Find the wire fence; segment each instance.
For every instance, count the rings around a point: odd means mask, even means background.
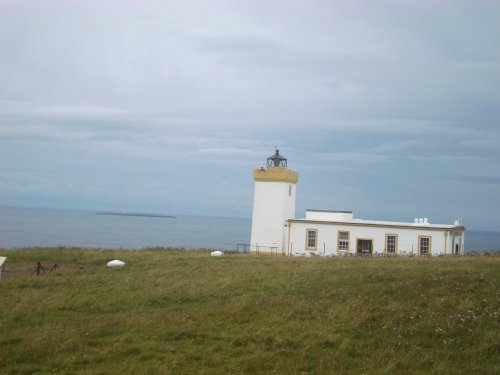
[[[81,264],[74,264],[55,262],[43,262],[39,261],[34,264],[32,262],[28,263],[14,264],[16,265],[8,264],[4,264],[3,267],[2,278],[7,279],[36,276],[41,276],[48,275],[55,272],[59,270],[66,270],[83,271],[85,270],[85,266]]]
[[[283,251],[278,251],[278,247],[276,246],[250,245],[252,244],[237,244],[237,252],[246,253],[254,253],[258,255],[272,255],[276,256],[281,255],[286,255]]]

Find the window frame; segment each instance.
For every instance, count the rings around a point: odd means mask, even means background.
[[[384,248],[384,252],[387,254],[398,254],[398,247],[399,237],[397,233],[386,233],[385,236],[385,240],[384,244],[385,244]],[[395,238],[394,243],[394,252],[389,252],[388,249],[389,248],[388,243],[388,239],[389,237],[393,237]]]
[[[318,239],[318,229],[310,228],[306,228],[306,232],[305,245],[306,250],[311,251],[317,251]],[[315,233],[314,236],[314,246],[309,246],[309,233]]]
[[[432,254],[432,236],[424,235],[419,235],[418,238],[418,246],[419,256],[428,256]],[[422,250],[422,240],[424,239],[428,239],[428,248],[426,253],[423,253]]]
[[[340,230],[338,230],[337,233],[337,251],[344,252],[349,252],[350,250],[350,242],[351,244],[350,237],[350,231]],[[340,243],[341,245],[341,241],[340,234],[342,233],[347,233],[347,237],[348,237],[347,241],[347,245],[346,248],[341,248]],[[346,240],[341,240],[344,241]]]

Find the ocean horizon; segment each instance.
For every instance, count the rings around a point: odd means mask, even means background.
[[[246,244],[250,243],[251,218],[242,218],[184,215],[172,213],[164,214],[137,212],[109,211],[18,207],[0,207],[0,248],[7,249],[30,247],[71,247],[92,248],[137,249],[156,247],[164,247],[194,249],[202,248],[207,249],[236,250],[238,244]],[[500,251],[500,232],[492,231],[467,230],[465,236],[465,252]]]

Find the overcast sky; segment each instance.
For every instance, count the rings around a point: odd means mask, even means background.
[[[251,217],[253,191],[252,168],[264,164],[276,144],[291,166],[300,173],[297,197],[297,217],[303,217],[306,208],[352,210],[357,218],[412,221],[414,217],[428,217],[431,223],[452,223],[457,216],[471,229],[500,230],[500,1],[407,1],[288,1],[142,1],[0,0],[0,205]]]

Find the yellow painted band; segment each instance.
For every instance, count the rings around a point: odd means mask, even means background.
[[[290,170],[286,168],[280,167],[271,167],[269,168],[258,168],[254,169],[253,177],[255,181],[272,181],[279,182],[298,183],[298,172]]]

